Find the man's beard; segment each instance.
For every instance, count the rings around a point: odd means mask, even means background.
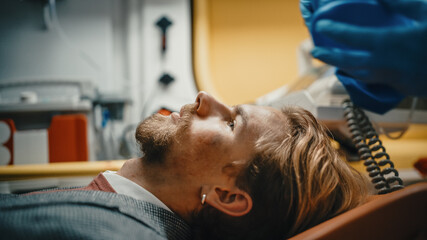
[[[162,162],[166,153],[169,149],[175,132],[176,131],[166,117],[159,114],[156,114],[149,117],[139,124],[136,130],[135,137],[140,146],[141,151],[144,153],[144,157],[147,161],[152,162]]]
[[[159,163],[163,162],[172,145],[177,141],[181,141],[186,135],[186,131],[190,126],[192,117],[196,110],[196,104],[190,104],[183,106],[181,117],[176,125],[172,124],[170,118],[157,114],[152,115],[139,124],[136,130],[135,137],[140,146],[140,150],[144,153],[144,159],[149,162],[155,163]]]

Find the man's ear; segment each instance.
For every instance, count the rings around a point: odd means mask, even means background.
[[[222,212],[228,215],[237,217],[242,216],[248,213],[252,208],[252,199],[249,194],[244,191],[237,188],[231,189],[220,187],[218,186],[214,186],[208,190],[206,198],[206,202],[210,205]]]

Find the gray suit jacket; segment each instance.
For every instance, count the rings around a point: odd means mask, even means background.
[[[64,191],[23,196],[15,195],[0,195],[0,239],[114,239],[179,240],[191,239],[191,231],[189,225],[176,215],[155,205],[120,194],[98,191]]]

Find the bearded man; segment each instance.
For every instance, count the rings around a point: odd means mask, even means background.
[[[127,238],[135,239],[284,239],[363,203],[366,199],[367,189],[365,179],[340,159],[324,129],[310,113],[300,108],[277,109],[250,105],[226,106],[208,94],[200,91],[194,104],[184,105],[179,113],[173,113],[169,116],[154,115],[140,123],[136,130],[136,139],[145,155],[141,158],[128,160],[118,172],[103,172],[88,186],[84,188],[23,196],[8,197],[0,201],[0,230],[10,238],[35,237],[105,239]]]

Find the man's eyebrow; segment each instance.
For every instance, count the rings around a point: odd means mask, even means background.
[[[247,124],[248,118],[247,112],[243,109],[241,105],[238,105],[234,108],[236,108],[236,114],[241,116],[242,118],[242,120],[243,126],[241,127],[245,128]]]

